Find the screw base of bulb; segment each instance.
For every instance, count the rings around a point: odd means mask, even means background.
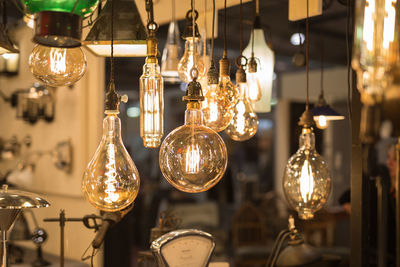
[[[245,71],[241,65],[240,68],[237,70],[236,75],[236,83],[246,83],[247,79],[246,80],[246,75]]]
[[[312,112],[307,108],[306,109],[301,116],[299,120],[299,125],[304,127],[305,128],[312,128],[310,127],[314,126],[314,120]]]
[[[219,65],[220,75],[223,76],[229,76],[230,74],[230,63],[228,59],[229,58],[224,57],[219,61]]]
[[[72,48],[81,46],[82,28],[82,19],[79,15],[63,12],[47,11],[43,11],[38,13],[37,18],[35,25],[35,34],[32,41],[41,45],[54,47],[67,48]]]

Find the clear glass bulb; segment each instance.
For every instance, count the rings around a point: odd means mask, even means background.
[[[253,72],[248,72],[247,76],[248,90],[248,94],[247,92],[248,99],[252,102],[256,102],[260,100],[262,95],[261,85],[260,84],[257,74],[257,72],[251,73]]]
[[[314,213],[321,209],[326,203],[330,194],[331,188],[331,180],[328,167],[322,156],[318,154],[315,148],[315,137],[311,128],[303,128],[299,141],[299,149],[289,160],[286,167],[283,179],[283,187],[286,198],[291,206],[298,212],[300,218],[306,220],[314,217]]]
[[[212,129],[217,132],[223,131],[228,126],[232,119],[234,115],[234,108],[238,100],[239,96],[239,91],[233,84],[230,80],[229,76],[219,76],[219,84],[208,85],[208,89],[203,102],[202,103],[202,108],[204,119],[204,124]]]
[[[360,92],[373,97],[373,101],[380,102],[385,89],[390,85],[393,77],[391,72],[398,62],[399,51],[398,50],[399,42],[397,25],[399,25],[399,19],[396,0],[361,0],[356,2],[354,41],[352,64],[357,73],[357,86]],[[367,100],[365,96],[362,96],[362,101]]]
[[[326,129],[329,125],[329,121],[326,116],[320,115],[322,116],[316,116],[316,119],[314,116],[314,120],[316,123],[317,128],[322,129]]]
[[[239,99],[234,108],[234,113],[233,118],[228,126],[225,131],[230,138],[236,141],[244,141],[249,139],[255,135],[257,131],[258,127],[258,118],[251,105],[246,95],[248,89],[246,83],[239,83],[238,86],[240,94]]]
[[[87,200],[96,208],[105,211],[113,212],[123,209],[130,205],[135,199],[138,193],[140,185],[140,181],[139,174],[135,165],[128,153],[122,141],[121,134],[121,123],[116,113],[109,113],[103,121],[103,135],[100,143],[93,157],[89,163],[85,171],[82,182],[82,190]]]
[[[217,184],[224,174],[227,166],[227,152],[225,144],[221,137],[213,130],[203,125],[203,116],[199,103],[189,103],[185,115],[185,124],[172,131],[164,140],[161,146],[159,154],[159,162],[162,173],[168,182],[176,188],[182,191],[190,193],[195,193],[205,191]]]
[[[82,78],[86,70],[87,64],[85,55],[80,47],[72,48],[59,48],[36,45],[29,57],[29,67],[34,76],[49,86],[55,87],[68,86],[73,84]]]
[[[164,78],[166,82],[176,83],[176,82],[180,81],[178,71],[178,65],[180,60],[182,56],[182,51],[178,24],[176,21],[172,21],[169,26],[167,39],[165,47],[164,46],[161,62],[161,73]]]
[[[163,79],[160,73],[160,66],[156,63],[146,63],[143,68],[143,73],[140,79],[140,133],[145,147],[154,148],[160,145],[163,134],[163,114],[164,110],[163,95],[164,88]]]
[[[194,38],[188,37],[185,43],[185,49],[183,57],[179,60],[178,69],[179,77],[183,82],[188,83],[192,80],[191,73],[194,64],[193,59],[193,53],[195,58],[195,65],[199,73],[197,79],[200,80],[205,74],[205,69],[202,57],[199,52],[201,44],[197,38],[192,39]]]

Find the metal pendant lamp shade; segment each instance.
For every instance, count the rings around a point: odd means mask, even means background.
[[[19,51],[16,47],[11,41],[8,36],[3,24],[2,26],[0,23],[0,54],[11,53],[19,53]]]
[[[325,100],[322,94],[319,97],[319,101],[311,111],[314,117],[314,119],[316,119],[320,116],[325,116],[327,121],[336,120],[343,120],[345,117],[330,107]]]
[[[134,0],[113,0],[115,13],[114,20],[114,57],[145,57],[147,52],[146,41],[146,31]],[[112,16],[111,1],[107,1],[106,5],[99,15],[99,19],[94,24],[86,38],[83,44],[93,53],[99,56],[110,57],[111,53],[111,22]]]

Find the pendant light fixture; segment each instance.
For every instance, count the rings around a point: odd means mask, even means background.
[[[311,111],[314,117],[315,122],[317,127],[320,129],[326,129],[328,126],[330,121],[339,120],[343,120],[344,116],[340,114],[330,107],[327,103],[324,97],[324,79],[323,81],[324,75],[324,42],[321,34],[321,73],[320,86],[321,90],[318,101],[314,107]]]
[[[55,87],[62,86],[68,86],[73,84],[83,77],[86,70],[86,57],[81,49],[82,21],[84,17],[92,13],[97,6],[99,0],[89,0],[85,1],[67,0],[64,1],[62,6],[58,0],[23,0],[26,10],[29,14],[34,15],[36,20],[33,41],[38,44],[34,48],[29,58],[29,67],[34,76],[49,86]]]
[[[331,191],[331,180],[327,164],[321,155],[319,155],[315,149],[315,136],[313,132],[313,127],[314,123],[313,116],[309,108],[309,14],[309,0],[307,0],[306,35],[306,108],[299,121],[299,125],[302,126],[302,132],[299,139],[299,148],[295,154],[289,159],[285,169],[283,180],[283,189],[287,200],[292,207],[297,211],[300,218],[304,220],[313,219],[314,213],[321,209],[326,203]]]
[[[19,53],[19,51],[17,47],[13,44],[9,37],[7,33],[7,18],[6,5],[5,0],[1,0],[1,6],[3,21],[2,19],[2,24],[0,24],[0,55],[7,53]]]
[[[111,71],[110,80],[105,98],[105,111],[106,117],[103,121],[103,135],[100,143],[93,157],[86,168],[82,181],[82,190],[87,200],[97,209],[110,212],[118,211],[127,207],[134,201],[138,193],[140,184],[139,174],[135,165],[125,147],[122,141],[121,134],[121,123],[118,117],[120,101],[127,102],[127,98],[119,96],[115,90],[114,77],[113,37],[114,22],[114,10],[113,5],[114,1],[110,1],[111,7],[111,58],[110,62],[111,66]]]
[[[158,26],[154,21],[153,4],[151,0],[146,0],[146,8],[148,15],[148,21],[147,28],[148,32],[147,43],[147,55],[145,63],[143,67],[143,73],[140,79],[140,133],[145,147],[151,148],[155,148],[160,145],[163,134],[163,120],[164,106],[163,93],[164,87],[163,78],[160,73],[160,68],[158,64],[157,55],[158,51],[157,46],[157,39],[155,35],[158,28]]]
[[[182,49],[181,45],[179,29],[178,24],[175,17],[175,0],[172,0],[172,20],[170,24],[168,29],[168,33],[166,43],[163,51],[161,63],[161,73],[163,77],[165,82],[170,83],[176,83],[180,81],[178,71],[178,65],[180,60],[182,56]]]
[[[253,27],[248,46],[244,49],[243,54],[245,57],[249,58],[248,67],[246,70],[248,81],[248,99],[253,102],[253,107],[256,112],[270,112],[271,106],[271,98],[273,81],[274,65],[274,53],[270,46],[266,42],[260,19],[259,8],[259,0],[254,0],[256,5],[255,17]]]
[[[230,80],[229,60],[227,59],[226,38],[226,0],[225,1],[225,9],[224,38],[224,54],[223,59],[220,60],[220,75],[218,78],[218,73],[214,65],[213,55],[214,53],[214,27],[215,15],[213,15],[213,21],[211,47],[211,66],[208,72],[208,88],[205,95],[205,99],[202,103],[202,108],[205,126],[212,128],[214,131],[219,132],[225,129],[229,124],[233,118],[235,105],[238,101],[239,93],[237,89]],[[215,14],[215,1],[213,0],[213,14]]]
[[[146,57],[146,30],[143,24],[138,10],[134,0],[112,0],[114,3],[114,10],[117,15],[114,22],[116,27],[114,34],[114,57]],[[107,1],[104,9],[100,12],[98,20],[93,25],[84,42],[84,45],[97,56],[108,57],[110,56],[110,46],[111,40],[110,31],[111,5],[111,1]]]
[[[399,2],[395,0],[361,0],[355,2],[355,26],[352,59],[352,66],[357,74],[357,87],[361,95],[361,101],[363,105],[361,113],[360,136],[363,143],[371,143],[378,139],[380,126],[379,122],[381,115],[380,105],[384,97],[386,89],[389,88],[393,80],[394,71],[398,64],[399,56],[399,39],[398,35],[400,22],[399,9]]]
[[[208,190],[216,184],[221,179],[225,172],[227,165],[227,152],[225,144],[221,137],[213,130],[203,124],[203,115],[200,106],[200,102],[204,100],[201,85],[198,81],[199,76],[199,72],[196,67],[196,56],[191,54],[193,65],[191,72],[192,81],[188,84],[186,94],[182,99],[188,102],[185,114],[185,124],[172,131],[164,140],[161,146],[159,154],[159,163],[161,171],[168,182],[176,188],[182,191],[190,193],[196,193]],[[191,11],[192,25],[195,25],[195,4],[193,0],[191,2],[192,7]],[[195,27],[192,27],[192,34],[193,42],[196,37],[196,32]]]
[[[243,44],[242,16],[242,0],[240,0],[240,56],[236,60],[236,64],[238,68],[236,75],[236,83],[239,90],[239,98],[237,103],[235,104],[233,112],[233,117],[228,127],[224,130],[230,138],[236,141],[245,141],[249,139],[255,135],[257,131],[258,127],[258,118],[252,107],[248,98],[248,84],[247,86],[245,67],[247,64],[247,59],[243,55]]]
[[[196,21],[198,17],[198,13],[197,10],[189,10],[186,15],[187,22],[187,26],[182,36],[183,39],[185,39],[185,48],[183,57],[180,60],[178,64],[178,71],[180,79],[185,83],[189,83],[192,77],[191,74],[191,70],[195,67],[198,71],[198,78],[199,80],[204,76],[205,72],[205,68],[203,60],[200,54],[201,43],[200,40],[200,35]],[[194,32],[194,37],[192,36],[192,32]],[[191,17],[194,16],[194,18]]]

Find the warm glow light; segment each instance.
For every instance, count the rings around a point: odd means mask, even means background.
[[[50,56],[50,68],[53,73],[58,74],[64,74],[66,70],[66,49],[52,48],[51,47]]]
[[[254,73],[249,72],[247,75],[248,91],[247,95],[248,95],[249,100],[252,102],[256,102],[260,100],[262,95],[262,91],[260,83],[258,78],[257,73],[258,72]]]
[[[200,155],[199,148],[198,144],[191,144],[190,146],[189,144],[186,154],[186,165],[185,163],[186,172],[191,174],[195,174],[199,172],[200,166]]]
[[[202,45],[196,37],[193,41],[193,38],[187,38],[185,45],[185,49],[184,54],[180,61],[179,60],[178,69],[179,77],[183,82],[188,83],[192,80],[191,71],[194,65],[195,65],[199,73],[198,78],[196,79],[200,80],[205,74],[205,69],[202,57],[200,56],[199,49]]]
[[[306,203],[310,201],[311,201],[312,194],[314,190],[314,178],[312,172],[311,166],[308,160],[306,159],[303,164],[301,171],[300,181],[300,191],[304,202]]]
[[[107,154],[108,162],[106,165],[106,169],[105,176],[107,177],[105,182],[105,190],[104,190],[107,196],[103,200],[110,204],[117,201],[119,199],[119,195],[116,192],[116,186],[117,182],[116,177],[117,176],[115,162],[115,148],[114,144],[109,144],[107,150]]]
[[[114,42],[114,56],[117,57],[142,57],[146,56],[147,48],[146,44],[144,43],[132,44],[115,44]],[[85,46],[93,53],[98,56],[106,57],[110,57],[111,55],[111,45],[109,44],[95,44],[92,42],[89,43],[85,43]]]
[[[316,121],[317,127],[320,129],[324,129],[328,127],[329,123],[326,117],[327,116],[318,116],[318,119]]]
[[[395,23],[396,9],[395,11],[396,0],[386,0],[385,3],[385,10],[386,15],[384,21],[383,43],[383,49],[387,49],[389,48],[389,44],[394,41],[395,27]]]
[[[373,46],[374,30],[375,30],[374,25],[375,1],[376,0],[366,0],[365,9],[363,33],[363,38],[367,45],[367,49],[371,51],[373,50]]]

